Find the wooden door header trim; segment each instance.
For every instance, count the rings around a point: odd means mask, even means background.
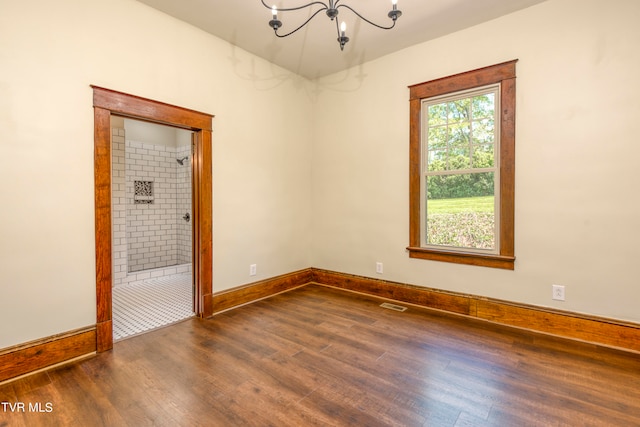
[[[104,88],[95,85],[91,85],[93,92],[93,106],[110,110],[113,114],[140,119],[144,119],[152,122],[170,125],[192,130],[203,130],[212,131],[212,121],[213,115],[164,103],[157,101]],[[159,122],[157,117],[162,117],[165,119]]]

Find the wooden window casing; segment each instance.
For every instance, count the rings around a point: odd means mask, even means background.
[[[410,212],[410,231],[408,251],[411,258],[415,258],[514,270],[515,261],[514,248],[515,156],[515,136],[516,60],[410,86],[410,180],[409,184]],[[450,94],[493,84],[500,84],[500,93],[499,131],[500,135],[499,162],[500,168],[499,193],[499,254],[493,254],[451,249],[427,248],[421,246],[421,218],[423,214],[421,199],[422,161],[422,104],[424,99]]]

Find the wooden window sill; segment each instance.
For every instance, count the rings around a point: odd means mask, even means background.
[[[439,261],[454,263],[512,270],[514,269],[515,256],[508,256],[492,254],[487,254],[430,249],[419,247],[411,247],[407,247],[410,258],[414,258]]]

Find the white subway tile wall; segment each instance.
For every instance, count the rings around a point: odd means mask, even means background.
[[[124,128],[112,128],[112,164],[113,268],[114,286],[138,280],[136,272],[176,265],[191,263],[191,236],[192,232],[190,147],[169,147],[126,140]],[[134,198],[134,181],[153,181],[153,203],[145,204],[136,204]],[[190,158],[181,165],[175,160],[186,156]],[[183,217],[188,213],[190,218],[188,222]]]
[[[112,239],[112,250],[113,264],[112,273],[114,286],[120,285],[126,281],[127,277],[127,261],[126,257],[127,253],[126,226],[126,196],[125,173],[125,130],[121,128],[112,128]]]

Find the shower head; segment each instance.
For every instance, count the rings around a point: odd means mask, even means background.
[[[184,165],[184,161],[189,159],[189,156],[186,156],[180,159],[176,159],[176,160],[180,165]]]

